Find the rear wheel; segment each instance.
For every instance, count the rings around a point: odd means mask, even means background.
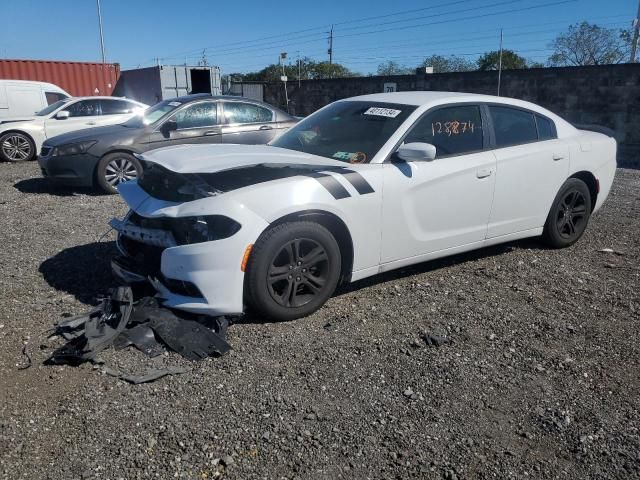
[[[326,228],[313,222],[294,222],[277,225],[263,233],[254,246],[248,263],[245,284],[247,301],[254,309],[270,318],[277,320],[291,320],[309,315],[322,306],[333,293],[339,281],[341,266],[341,253],[336,240]]]
[[[35,144],[31,138],[25,134],[18,132],[10,132],[1,136],[0,137],[0,157],[2,160],[11,162],[26,161],[32,160],[36,154]]]
[[[98,164],[96,171],[96,180],[99,186],[107,193],[117,193],[117,187],[121,182],[132,180],[138,177],[142,169],[140,163],[133,155],[123,152],[116,152],[104,156]]]
[[[550,211],[544,228],[543,237],[547,244],[555,248],[563,248],[572,245],[583,235],[589,220],[592,208],[590,190],[582,180],[575,178],[570,178],[562,186],[555,199]]]

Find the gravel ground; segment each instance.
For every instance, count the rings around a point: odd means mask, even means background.
[[[0,479],[86,479],[187,478],[191,479],[482,478],[640,478],[640,399],[638,326],[640,319],[640,171],[619,170],[612,194],[577,246],[559,251],[547,250],[534,241],[512,243],[380,276],[342,290],[310,318],[275,325],[251,317],[229,328],[229,339],[235,350],[223,357],[193,364],[172,353],[150,360],[135,351],[106,352],[103,357],[110,366],[139,373],[154,365],[189,366],[191,373],[137,386],[126,384],[86,365],[77,368],[42,366],[47,350],[39,349],[43,332],[63,314],[80,313],[113,283],[107,263],[115,248],[105,222],[126,212],[118,196],[55,190],[38,177],[37,164],[0,164],[0,266]],[[21,371],[23,342],[28,341],[33,354],[34,366]],[[422,338],[424,333],[447,337],[450,343],[430,347]],[[599,252],[608,247],[618,253]]]

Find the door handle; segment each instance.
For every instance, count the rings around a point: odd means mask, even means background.
[[[554,161],[558,161],[563,159],[564,157],[563,155],[559,154],[553,154],[553,157],[552,157]]]
[[[263,131],[266,130],[271,130],[273,127],[269,125],[263,125],[258,129]]]
[[[492,174],[492,170],[488,168],[482,168],[484,169],[479,169],[476,171],[476,175],[478,179],[480,179],[488,177]]]
[[[87,125],[96,125],[96,122],[89,122],[87,123],[85,124]]]
[[[220,133],[220,131],[208,131],[203,135],[208,136],[216,135]]]

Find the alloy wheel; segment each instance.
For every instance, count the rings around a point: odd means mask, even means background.
[[[128,158],[115,158],[107,164],[105,171],[105,178],[110,185],[115,186],[122,182],[132,180],[137,178],[137,171],[135,166]]]
[[[6,157],[13,161],[19,161],[28,159],[31,155],[32,149],[30,142],[21,135],[10,135],[3,140],[2,147],[2,151]]]
[[[329,257],[323,246],[315,240],[302,238],[292,240],[284,245],[278,252],[273,259],[268,270],[267,281],[269,292],[274,300],[279,304],[285,307],[291,308],[299,307],[306,304],[323,291],[327,281],[329,272]]]
[[[562,238],[571,239],[582,232],[583,227],[586,220],[587,212],[586,201],[584,195],[580,191],[574,190],[570,190],[565,195],[560,203],[556,219],[556,223],[558,232]]]

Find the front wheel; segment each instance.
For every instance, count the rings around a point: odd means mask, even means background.
[[[543,238],[547,244],[555,248],[563,248],[572,245],[583,235],[589,220],[592,208],[590,190],[582,180],[575,178],[570,178],[563,184],[554,201],[544,227]]]
[[[117,193],[117,186],[123,182],[135,179],[139,176],[142,168],[139,162],[133,155],[123,152],[116,152],[104,156],[98,164],[96,171],[96,182],[101,189],[108,193]]]
[[[11,162],[26,161],[32,160],[36,154],[36,149],[33,140],[28,136],[19,132],[10,132],[1,136],[0,137],[0,157],[2,160]]]
[[[275,226],[263,233],[254,246],[247,267],[245,285],[247,301],[254,309],[272,319],[279,320],[291,320],[309,315],[321,307],[333,293],[339,281],[341,270],[341,253],[335,238],[325,227],[313,222],[293,222]]]

